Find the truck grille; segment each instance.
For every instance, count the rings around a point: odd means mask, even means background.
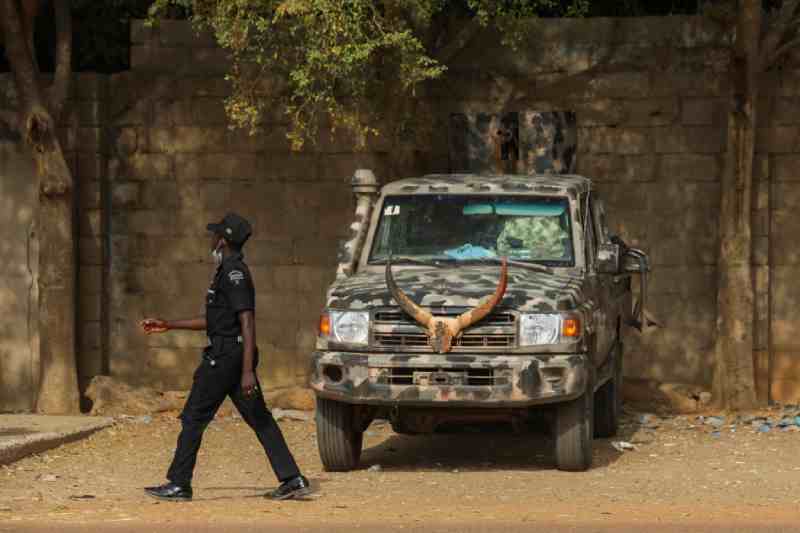
[[[508,384],[508,376],[501,374],[495,374],[494,369],[488,368],[475,368],[454,370],[443,372],[430,368],[412,368],[375,367],[370,369],[373,379],[379,383],[391,385],[411,385],[418,384],[433,385],[492,386]],[[447,383],[440,382],[443,378]]]
[[[374,316],[374,320],[379,323],[406,324],[416,325],[416,322],[401,311],[377,311]],[[494,313],[483,319],[480,323],[481,325],[492,324],[502,324],[513,325],[516,320],[515,314],[505,312]],[[436,316],[442,316],[455,317],[459,315],[459,312],[447,312],[445,313],[435,313]]]
[[[393,350],[400,349],[413,352],[432,352],[425,330],[405,313],[397,309],[382,309],[373,312],[372,339],[372,347],[376,349]],[[457,352],[474,352],[503,350],[516,347],[516,314],[506,311],[497,311],[466,330],[461,337],[453,340],[452,351]],[[467,309],[455,308],[433,309],[435,316],[455,317]]]
[[[470,333],[463,335],[459,338],[453,340],[453,347],[513,347],[515,343],[515,335],[511,334],[480,334]],[[423,347],[428,346],[428,340],[426,334],[387,334],[375,333],[374,338],[376,345],[386,347]]]

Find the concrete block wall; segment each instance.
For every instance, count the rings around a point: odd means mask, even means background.
[[[577,172],[593,179],[606,205],[612,230],[650,254],[653,272],[649,294],[649,310],[662,326],[643,335],[627,330],[625,372],[630,377],[710,386],[713,370],[713,339],[716,317],[716,267],[718,251],[718,211],[726,132],[727,54],[721,53],[722,39],[714,25],[694,16],[636,19],[540,20],[531,23],[530,33],[538,40],[521,52],[503,48],[489,35],[480,38],[454,61],[449,78],[431,91],[444,115],[461,111],[477,112],[575,110],[578,124]],[[762,253],[757,259],[759,330],[758,349],[768,355],[769,331],[765,307],[769,293],[769,259]],[[775,143],[789,143],[780,133],[765,129],[759,151],[774,150]],[[763,217],[769,191],[763,192],[754,217]],[[769,232],[762,223],[756,231],[760,250]]]

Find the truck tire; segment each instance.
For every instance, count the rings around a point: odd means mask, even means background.
[[[592,463],[593,415],[593,384],[589,382],[582,396],[574,400],[558,405],[555,418],[555,452],[557,469],[567,471],[584,471],[590,468]]]
[[[623,353],[622,344],[618,343],[614,350],[613,357],[614,372],[612,378],[601,387],[595,394],[594,418],[595,438],[610,438],[617,434],[619,426],[622,408],[622,390],[623,370],[622,361]]]
[[[327,399],[317,398],[316,425],[317,441],[321,460],[326,471],[350,471],[358,466],[362,448],[363,432],[356,430],[353,423],[353,412],[354,408],[352,405]]]

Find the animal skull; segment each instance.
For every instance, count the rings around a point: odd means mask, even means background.
[[[437,317],[414,302],[396,285],[391,269],[391,261],[387,261],[386,270],[386,281],[393,297],[404,311],[425,328],[429,343],[436,353],[447,353],[452,349],[453,338],[458,338],[464,330],[488,315],[503,298],[507,285],[507,260],[503,257],[500,278],[497,289],[490,297],[473,309],[469,310],[454,318],[446,317]]]

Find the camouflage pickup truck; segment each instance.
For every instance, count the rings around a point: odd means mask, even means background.
[[[556,465],[562,470],[581,471],[591,467],[593,437],[612,437],[617,430],[621,406],[623,334],[626,325],[641,327],[646,289],[647,257],[608,232],[603,205],[588,178],[572,175],[513,176],[434,175],[391,182],[379,191],[373,173],[360,169],[353,180],[357,209],[349,240],[343,243],[336,280],[330,286],[320,321],[317,346],[311,357],[311,385],[317,397],[317,439],[322,461],[327,470],[349,470],[358,466],[364,431],[374,419],[387,419],[398,433],[430,433],[443,425],[502,420],[521,425],[537,410],[546,410],[553,421]],[[640,304],[633,305],[632,274],[641,274]]]

